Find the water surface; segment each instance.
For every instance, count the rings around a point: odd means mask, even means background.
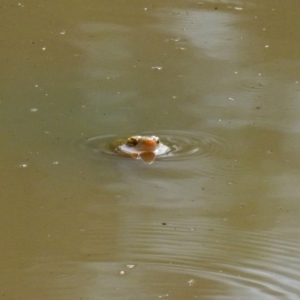
[[[249,1],[200,1],[138,2],[74,1],[70,4],[57,1],[45,2],[34,1],[16,3],[5,1],[1,4],[1,38],[3,46],[0,62],[1,94],[0,100],[1,136],[1,261],[0,287],[3,299],[207,299],[298,299],[300,294],[299,165],[299,52],[297,2]],[[114,138],[143,133],[158,135],[168,143],[179,146],[172,149],[174,155],[158,159],[151,165],[112,154],[107,143]]]

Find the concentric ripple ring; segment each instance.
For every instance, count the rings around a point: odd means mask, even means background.
[[[162,143],[168,147],[167,151],[158,155],[157,156],[157,160],[163,160],[167,161],[182,160],[190,158],[194,156],[213,157],[217,156],[219,152],[224,151],[224,148],[227,148],[227,144],[225,140],[220,137],[204,132],[192,132],[165,130],[160,130],[153,132],[136,132],[126,133],[119,135],[112,134],[108,135],[101,135],[90,137],[81,142],[80,146],[88,151],[95,156],[101,156],[101,154],[108,155],[119,158],[119,155],[114,150],[113,144],[116,140],[125,139],[132,135],[155,135],[159,137]]]

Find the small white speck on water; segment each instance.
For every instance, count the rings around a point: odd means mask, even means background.
[[[189,286],[192,286],[195,282],[195,280],[194,279],[190,279],[188,282]]]
[[[31,108],[30,111],[33,112],[37,112],[39,110],[36,108]]]
[[[45,51],[46,49],[46,47],[43,47],[42,50]]]
[[[128,267],[126,268],[132,269],[136,266],[132,264],[133,265],[129,264],[125,266]]]
[[[265,45],[265,48],[269,48],[269,45]]]
[[[172,40],[170,41],[179,42],[180,40],[180,38],[174,38],[169,40]]]
[[[61,163],[57,162],[59,161],[55,161],[54,160],[53,165],[57,165]]]
[[[229,97],[228,99],[232,101],[234,101],[234,98]]]
[[[18,166],[21,168],[27,168],[29,166],[26,164],[22,164]]]
[[[124,272],[123,270],[119,272],[120,275],[124,275],[125,274],[125,270]]]
[[[67,31],[63,30],[59,33],[62,35],[66,34],[66,32]]]
[[[160,66],[153,66],[152,69],[157,70],[162,70],[162,67]]]
[[[164,294],[166,295],[160,295],[157,297],[161,298],[164,298],[169,296],[169,294]]]

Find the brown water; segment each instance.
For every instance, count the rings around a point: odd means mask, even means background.
[[[300,53],[298,1],[151,1],[32,1],[15,2],[4,0],[0,6],[0,36],[1,40],[0,75],[1,160],[0,295],[3,299],[230,299],[299,299],[300,291],[300,134],[300,78],[299,65]],[[150,166],[139,161],[114,155],[109,148],[110,139],[145,133],[154,134],[174,146],[172,156],[159,158]]]

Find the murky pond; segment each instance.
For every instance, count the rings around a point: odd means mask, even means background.
[[[4,0],[1,4],[0,36],[2,43],[0,77],[1,195],[0,296],[4,299],[232,299],[299,299],[300,291],[300,104],[300,46],[297,1],[199,1],[71,1],[32,1],[15,2]],[[112,146],[117,139],[125,139],[132,135],[157,135],[168,150],[159,154],[152,164],[117,154]]]

